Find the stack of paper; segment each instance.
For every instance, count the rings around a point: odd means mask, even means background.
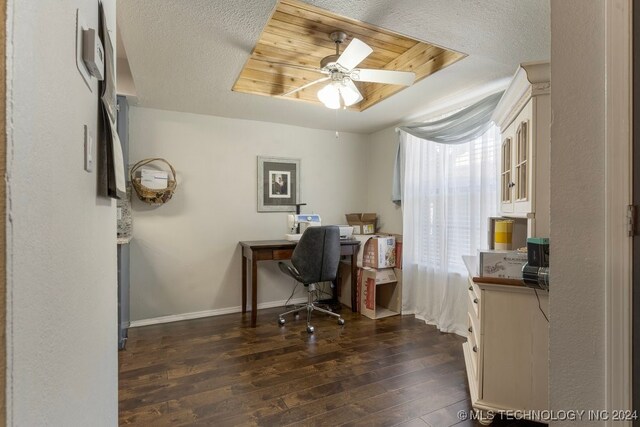
[[[166,189],[168,185],[168,172],[149,169],[144,169],[144,167],[141,171],[141,184],[145,187],[152,189]]]

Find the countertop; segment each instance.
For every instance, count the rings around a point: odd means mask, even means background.
[[[117,244],[120,245],[128,244],[131,242],[132,238],[132,236],[130,235],[128,236],[121,236],[123,237],[118,236],[117,239]]]
[[[477,261],[478,257],[476,256],[467,255],[463,255],[462,258],[470,276],[472,277],[477,276]]]
[[[478,257],[476,256],[464,256],[463,254],[462,258],[468,271],[469,275],[474,283],[480,283],[501,285],[514,286],[525,286],[524,282],[521,280],[490,277],[478,277],[477,267]]]

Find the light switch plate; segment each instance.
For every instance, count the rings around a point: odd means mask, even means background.
[[[90,173],[93,171],[94,163],[94,155],[93,136],[89,130],[87,125],[84,125],[84,170]]]
[[[77,9],[76,30],[76,62],[77,68],[85,83],[92,93],[91,77],[89,71],[86,66],[83,59],[83,29],[88,29],[83,17],[81,14],[80,9]]]

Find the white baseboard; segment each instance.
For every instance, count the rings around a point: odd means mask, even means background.
[[[241,306],[240,306],[217,309],[186,313],[132,321],[130,323],[130,328],[140,327],[145,326],[187,320],[242,312]],[[258,304],[258,309],[263,309],[277,307],[283,307],[287,300],[280,300],[282,301],[277,301],[261,303]],[[307,298],[305,297],[290,299],[289,304],[299,304],[307,302]]]

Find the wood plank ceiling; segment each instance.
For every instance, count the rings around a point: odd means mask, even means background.
[[[373,51],[358,67],[390,70],[413,71],[416,75],[416,82],[462,59],[466,55],[392,32],[366,23],[338,15],[296,0],[280,0],[275,9],[252,53],[234,84],[232,91],[278,97],[287,92],[324,76],[320,73],[295,67],[319,68],[321,59],[335,53],[335,46],[328,35],[335,31],[344,31],[348,37],[339,49],[343,51],[354,36],[372,47]],[[356,111],[363,111],[405,88],[397,85],[355,82],[365,99],[349,108]],[[326,83],[320,83],[290,95],[285,98],[323,105],[315,95]]]

